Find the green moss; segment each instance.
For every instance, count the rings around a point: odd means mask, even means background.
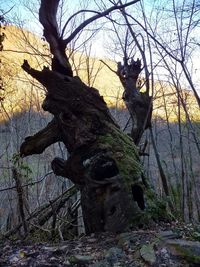
[[[137,204],[134,211],[134,218],[132,218],[131,225],[135,226],[136,225],[141,224],[145,225],[152,221],[160,221],[158,220],[169,221],[171,216],[168,213],[167,208],[166,201],[158,198],[151,188],[146,188],[141,179],[141,175],[143,171],[143,168],[141,164],[137,148],[132,139],[127,135],[122,132],[118,129],[113,127],[111,132],[106,134],[99,137],[99,147],[106,150],[111,153],[112,158],[116,161],[119,170],[120,176],[123,180],[122,184],[123,183],[127,190],[127,196],[128,194],[131,200],[133,198],[131,188],[132,185],[136,184],[142,187],[144,192],[145,198],[146,208],[143,212],[140,209],[136,212]]]
[[[142,170],[142,166],[139,160],[139,157],[137,148],[130,137],[122,132],[118,129],[113,127],[112,132],[105,135],[99,137],[99,141],[101,149],[102,148],[107,149],[112,152],[112,156],[115,160],[119,169],[119,171],[122,177],[126,180],[124,184],[128,185],[132,184],[140,179]]]
[[[159,198],[154,191],[150,188],[148,188],[145,192],[145,194],[147,206],[146,216],[153,219],[155,221],[161,221],[159,220],[166,221],[171,221],[173,218],[172,214],[169,211],[167,205],[167,201],[168,200]]]
[[[51,236],[50,232],[44,231],[40,229],[38,229],[28,235],[28,240],[30,240],[35,243],[42,242],[49,242],[51,240]]]
[[[198,264],[200,263],[200,256],[194,253],[192,249],[193,248],[189,249],[185,248],[177,244],[173,244],[173,246],[177,251],[180,255],[182,257],[188,261],[186,262]]]
[[[156,198],[155,200],[155,204],[151,205],[153,206],[148,206],[144,211],[137,214],[137,216],[136,217],[134,213],[134,219],[133,217],[131,223],[132,227],[134,227],[140,225],[144,227],[148,226],[155,223],[155,222],[164,221],[170,221],[171,219],[168,213],[167,211],[166,213],[166,205],[160,205],[160,203],[157,203]]]

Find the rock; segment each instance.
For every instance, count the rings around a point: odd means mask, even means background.
[[[14,263],[19,261],[21,259],[15,255],[14,255],[10,257],[9,260],[10,263]]]
[[[89,243],[96,243],[97,241],[97,239],[95,238],[88,238],[87,241]]]
[[[57,263],[58,259],[56,257],[52,257],[48,260],[52,263]]]
[[[105,258],[111,265],[112,266],[120,260],[125,256],[123,251],[121,251],[123,250],[117,247],[113,247],[109,249],[105,256]]]
[[[92,267],[125,267],[124,263],[122,262],[125,257],[123,250],[117,247],[112,247],[106,252],[105,257],[106,258],[102,260],[95,263],[89,266]]]
[[[31,267],[115,267],[145,267],[149,266],[156,267],[200,267],[200,242],[197,242],[180,239],[174,239],[176,234],[172,231],[163,231],[159,233],[155,231],[141,230],[123,233],[117,235],[112,233],[103,233],[90,236],[86,236],[79,239],[68,240],[57,244],[50,244],[46,243],[36,244],[8,242],[5,244],[0,244],[0,267],[9,267],[7,266],[18,267],[22,266]]]
[[[163,267],[167,267],[174,266],[174,265],[171,260],[170,258],[170,254],[168,250],[164,247],[164,248],[161,249],[159,253],[160,266]]]
[[[53,253],[58,250],[58,247],[50,247],[47,246],[43,247],[44,250],[48,252]]]
[[[175,256],[178,256],[186,260],[190,263],[199,264],[196,266],[200,266],[200,242],[196,241],[189,241],[180,239],[176,239],[174,240],[168,240],[167,239],[166,244],[169,249],[171,254]]]
[[[67,266],[71,266],[70,262],[68,261],[70,260],[66,260],[62,263]]]
[[[104,260],[99,261],[89,266],[90,267],[111,267],[110,263],[104,259]]]
[[[165,240],[167,239],[171,239],[180,238],[181,237],[180,234],[176,233],[171,230],[167,230],[169,231],[163,231],[159,232],[158,237]]]
[[[7,245],[3,247],[2,250],[4,252],[9,251],[11,248],[11,246]]]
[[[72,255],[74,256],[70,256],[68,259],[68,261],[72,264],[88,264],[94,260],[95,259],[91,256],[85,255]]]
[[[140,254],[142,258],[143,258],[145,262],[151,265],[153,265],[156,261],[156,257],[154,249],[152,244],[146,244],[148,245],[143,245],[140,250]]]
[[[117,236],[118,241],[118,245],[124,247],[133,249],[133,246],[134,248],[138,240],[138,236],[130,232],[125,232],[127,233],[122,233]]]

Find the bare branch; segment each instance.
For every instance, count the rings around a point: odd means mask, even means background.
[[[3,16],[3,17],[11,11],[15,6],[14,4],[9,10],[4,12],[1,16]]]
[[[101,13],[93,10],[79,10],[79,11],[73,14],[67,21],[64,26],[62,30],[61,37],[63,37],[64,33],[65,30],[70,21],[76,16],[82,13],[94,13],[99,14]]]
[[[171,53],[164,45],[153,36],[154,35],[150,33],[140,22],[131,15],[127,13],[125,13],[126,15],[127,16],[134,20],[147,34],[149,36],[150,36],[153,41],[157,44],[172,58],[178,62],[181,63],[181,59],[178,58]]]
[[[76,28],[68,38],[64,40],[65,47],[70,41],[72,41],[74,37],[88,25],[94,21],[106,16],[113,11],[116,10],[124,8],[134,4],[140,1],[141,0],[135,0],[125,4],[112,6],[112,7],[94,16],[93,16],[86,20]]]
[[[45,54],[38,52],[39,53],[35,53],[27,51],[21,51],[8,49],[4,49],[4,52],[8,52],[20,54],[24,54],[34,56],[40,56],[49,58],[49,54]]]
[[[45,179],[48,175],[53,174],[53,171],[51,171],[45,174],[45,175],[40,178],[39,179],[39,180],[28,183],[21,185],[22,188],[30,186],[32,186],[41,182]],[[12,187],[8,187],[0,189],[0,192],[11,190],[16,189],[16,186],[10,186]]]
[[[99,61],[101,62],[111,71],[117,75],[118,75],[117,72],[118,71],[113,70],[107,63],[102,60]]]

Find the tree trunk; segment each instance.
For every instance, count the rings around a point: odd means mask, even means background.
[[[27,137],[21,147],[20,151],[22,156],[26,156],[43,152],[45,148],[54,143],[60,141],[64,143],[70,155],[66,161],[60,158],[55,158],[52,162],[52,169],[56,175],[60,175],[69,179],[73,182],[80,191],[81,195],[81,203],[86,231],[88,233],[103,231],[113,231],[117,232],[124,231],[130,227],[141,226],[150,222],[154,219],[164,215],[157,212],[164,211],[165,213],[165,208],[159,210],[156,201],[151,191],[146,185],[142,178],[143,174],[137,148],[134,143],[132,138],[122,132],[117,124],[111,116],[107,106],[97,90],[86,85],[77,77],[72,77],[71,67],[63,49],[64,40],[59,37],[55,18],[57,9],[58,1],[48,0],[41,0],[40,20],[44,27],[44,34],[50,45],[50,49],[53,55],[52,64],[52,71],[45,67],[42,71],[38,71],[30,67],[26,60],[22,66],[25,71],[47,88],[47,94],[42,106],[44,110],[48,111],[55,116],[52,121],[42,130],[33,136]]]
[[[140,86],[138,86],[138,77],[141,71],[141,62],[138,58],[136,62],[132,59],[129,63],[125,57],[123,66],[119,61],[118,66],[117,73],[124,88],[123,98],[125,102],[127,108],[130,114],[132,123],[131,137],[133,138],[135,144],[138,145],[145,129],[151,127],[151,120],[153,107],[152,106],[152,98],[147,92],[140,92]]]

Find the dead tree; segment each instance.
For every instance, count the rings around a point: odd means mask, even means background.
[[[86,26],[93,21],[107,15],[111,11],[125,7],[138,1],[132,1],[123,5],[116,5],[101,13],[97,13],[78,27],[67,39],[63,39],[58,30],[58,26],[56,20],[56,16],[59,0],[41,0],[41,5],[39,13],[39,17],[44,29],[44,36],[49,44],[52,55],[52,69],[44,68],[42,71],[34,70],[26,60],[22,66],[25,71],[40,82],[48,90],[42,106],[44,110],[50,112],[54,117],[52,121],[43,129],[34,135],[26,138],[20,149],[21,156],[25,156],[42,153],[47,147],[56,142],[60,141],[64,143],[70,155],[66,161],[60,158],[55,158],[52,162],[52,168],[55,174],[65,177],[71,180],[80,191],[81,195],[81,203],[86,231],[88,233],[102,231],[123,231],[131,227],[147,224],[154,219],[159,217],[161,208],[158,213],[158,205],[151,190],[146,186],[142,178],[143,171],[138,154],[137,148],[132,138],[122,132],[117,124],[112,117],[104,100],[96,89],[89,87],[81,81],[80,77],[73,77],[72,70],[65,52],[67,44]],[[140,118],[138,114],[138,122]],[[163,212],[160,216],[164,216]]]
[[[117,73],[124,88],[123,99],[130,114],[132,123],[131,137],[132,137],[136,145],[138,144],[140,140],[145,129],[151,127],[152,106],[152,97],[146,92],[140,92],[140,89],[138,85],[138,77],[141,71],[141,62],[138,58],[136,62],[133,58],[129,63],[125,57],[123,66],[119,61],[118,66]]]

